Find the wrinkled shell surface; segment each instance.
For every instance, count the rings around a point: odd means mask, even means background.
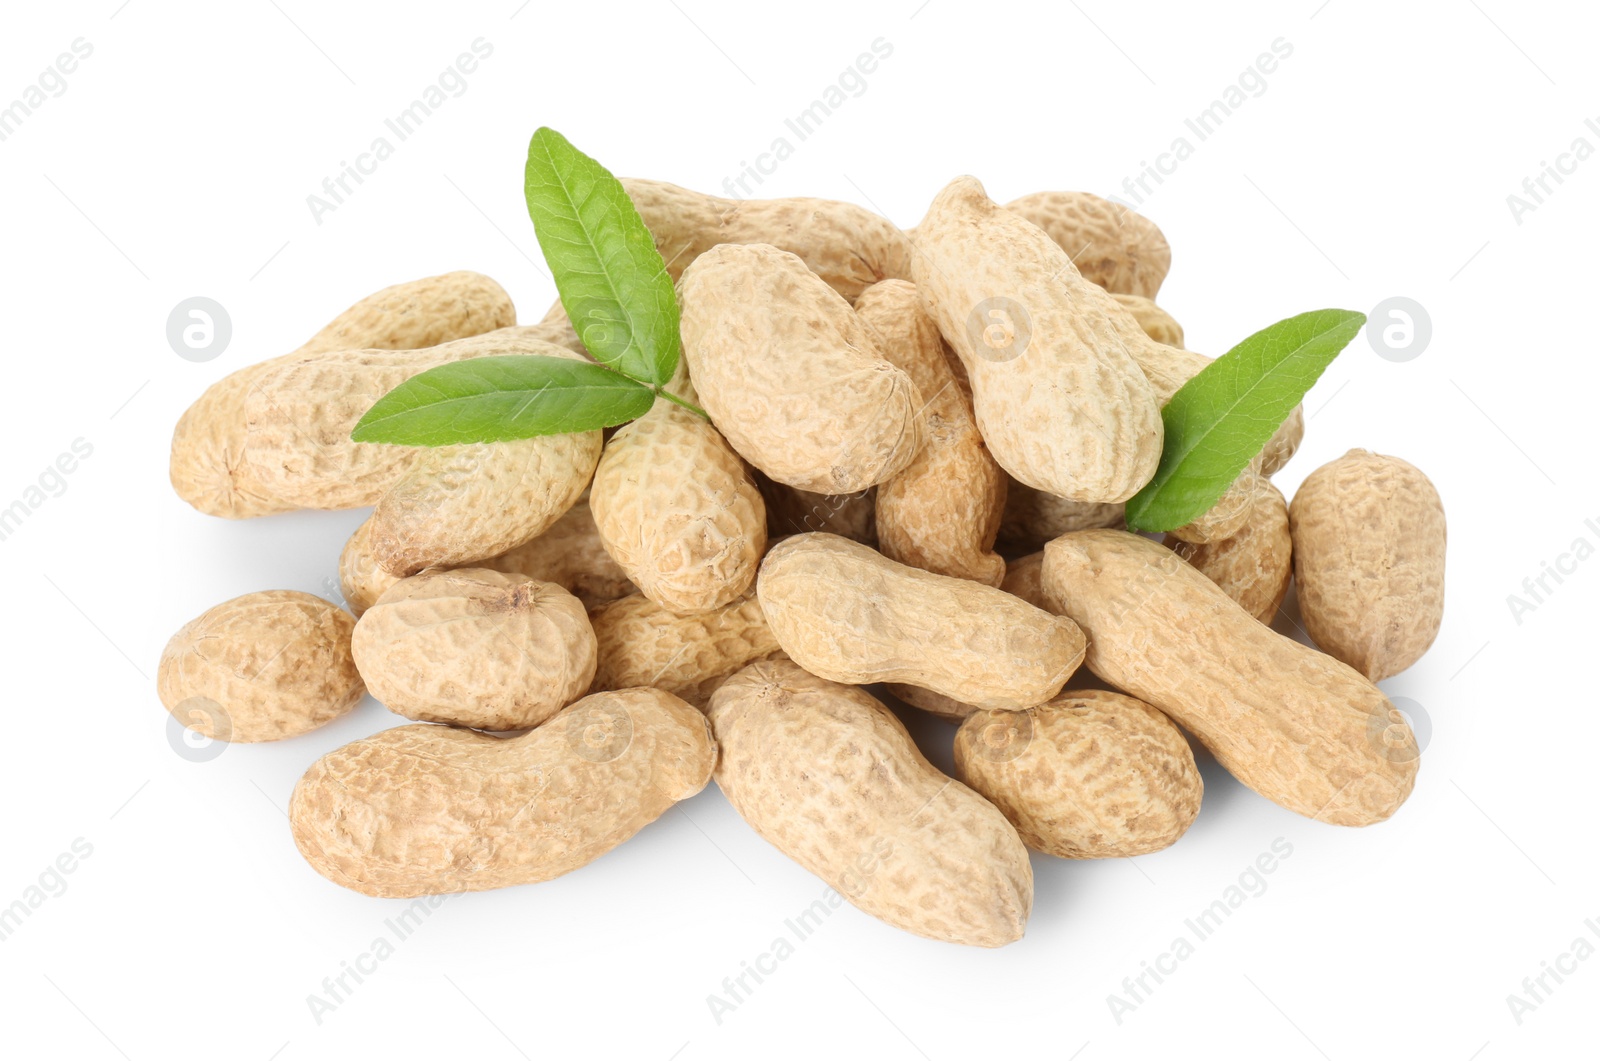
[[[583,605],[573,595],[555,585],[493,571],[470,569],[428,571],[399,581],[361,616],[353,636],[353,655],[370,692],[389,709],[408,718],[490,730],[511,730],[537,726],[587,691],[595,673],[597,644]]]
[[[1056,495],[1086,501],[1123,502],[1137,492],[1154,474],[1163,444],[1158,402],[1106,307],[1126,316],[1105,291],[1081,277],[1065,252],[1037,227],[990,201],[977,179],[963,176],[939,193],[918,230],[913,276],[924,305],[966,368],[980,428],[995,460],[1018,481]]]
[[[598,642],[599,662],[592,687],[594,691],[649,685],[672,693],[701,708],[727,677],[752,662],[783,657],[781,650],[766,621],[758,600],[753,593],[716,610],[688,616],[677,616],[639,593],[613,601],[591,612],[590,618]]]
[[[372,554],[371,543],[371,521],[370,516],[353,532],[341,551],[339,563],[340,584],[346,607],[358,618],[379,599],[386,590],[399,581],[399,577],[383,569]]]
[[[1248,522],[1234,536],[1209,544],[1188,544],[1169,535],[1165,543],[1191,565],[1208,577],[1243,608],[1264,623],[1271,625],[1285,596],[1292,574],[1292,549],[1287,506],[1282,494],[1269,482],[1263,479]]]
[[[999,588],[1045,611],[1052,611],[1052,606],[1043,590],[1043,552],[1039,551],[1008,562],[1006,575]]]
[[[1430,480],[1418,469],[1401,459],[1356,449],[1310,473],[1296,493],[1289,514],[1299,606],[1307,632],[1321,648],[1376,681],[1399,673],[1418,661],[1435,640],[1443,617],[1446,524],[1442,501]]]
[[[664,399],[658,399],[649,413],[615,432],[606,444],[589,497],[593,518],[608,552],[645,595],[673,613],[690,614],[714,610],[744,595],[752,587],[767,540],[765,503],[741,459],[716,428],[697,415]],[[681,383],[674,392],[692,402],[696,391]]]
[[[474,357],[525,354],[571,358],[571,352],[538,339],[546,330],[534,326],[508,328],[418,351],[348,350],[299,357],[266,371],[244,403],[248,430],[245,452],[250,472],[270,495],[294,507],[318,509],[352,508],[377,503],[419,458],[419,448],[350,441],[350,431],[375,401],[415,374],[438,365]]]
[[[1005,205],[1044,231],[1069,255],[1084,278],[1112,292],[1154,298],[1171,266],[1171,248],[1158,226],[1130,208],[1086,192],[1046,191],[1026,195]]]
[[[1095,675],[1163,711],[1199,739],[1236,778],[1265,797],[1297,813],[1334,825],[1364,825],[1387,819],[1410,794],[1417,770],[1418,749],[1409,727],[1379,689],[1356,671],[1261,624],[1212,582],[1160,544],[1124,531],[1090,530],[1063,536],[1045,548],[1044,590],[1089,636],[1087,663]]]
[[[670,274],[675,281],[695,259],[719,244],[767,244],[794,254],[846,300],[852,301],[869,286],[887,278],[909,279],[910,241],[892,222],[870,211],[850,203],[811,198],[763,200],[735,200],[706,195],[660,181],[625,178],[621,181],[653,236]]]
[[[1138,295],[1113,293],[1113,297],[1135,320],[1148,337],[1158,343],[1178,348],[1184,347],[1184,332],[1177,320],[1149,299]]]
[[[169,477],[178,495],[203,513],[231,518],[247,518],[291,509],[297,506],[274,495],[250,476],[245,459],[247,436],[245,400],[272,370],[307,355],[347,349],[420,349],[514,325],[515,311],[509,296],[494,280],[480,274],[463,270],[388,287],[353,304],[293,353],[243,368],[212,384],[180,418],[172,440]]]
[[[1083,659],[1084,638],[1072,621],[1046,613],[997,588],[923,571],[893,562],[869,548],[829,534],[805,534],[786,539],[769,551],[756,587],[767,620],[786,654],[809,671],[830,680],[860,685],[883,681],[916,685],[976,706],[1018,711],[1043,702],[1056,694]]]
[[[392,728],[322,756],[301,779],[290,800],[290,820],[295,843],[314,870],[338,884],[375,897],[402,898],[482,890],[548,880],[587,864],[628,839],[679,801],[700,792],[708,780],[717,755],[706,720],[695,708],[658,689],[635,689],[586,696],[534,731],[515,738],[497,738],[469,730],[422,724]]]
[[[996,585],[1004,575],[1004,560],[992,550],[1004,504],[1007,477],[991,457],[976,424],[970,400],[948,367],[941,334],[923,308],[912,283],[889,279],[870,288],[856,301],[856,313],[877,332],[883,356],[909,374],[924,400],[926,443],[908,468],[879,487],[875,510],[878,547],[890,559],[940,574]]]
[[[319,727],[349,712],[363,696],[364,686],[351,653],[351,636],[355,621],[347,612],[320,598],[302,592],[281,590],[250,593],[213,607],[180,629],[165,646],[159,665],[156,688],[163,704],[185,726],[210,738],[232,742],[260,742],[294,736]]]
[[[862,690],[821,680],[789,662],[756,663],[732,677],[713,696],[709,713],[722,753],[715,777],[727,799],[756,832],[864,912],[917,935],[960,944],[997,947],[1021,938],[1032,906],[1033,880],[1027,853],[1013,828],[991,804],[929,765],[893,712]]]
[[[1203,783],[1188,743],[1177,727],[1163,714],[1137,699],[1104,690],[1082,690],[1063,694],[1028,712],[976,712],[963,723],[955,738],[955,776],[1000,808],[1029,848],[1062,858],[1115,858],[1147,854],[1170,846],[1188,829],[1199,812]]]
[[[923,445],[922,397],[906,373],[883,358],[875,338],[850,307],[796,256],[767,245],[724,245],[702,254],[685,272],[679,286],[684,354],[702,405],[734,449],[772,479],[816,493],[843,494],[863,490],[900,473]]]
[[[873,547],[877,546],[876,522],[875,518],[877,486],[851,494],[827,495],[801,490],[772,480],[758,472],[754,474],[766,504],[769,540],[793,534],[821,531],[836,534]]]

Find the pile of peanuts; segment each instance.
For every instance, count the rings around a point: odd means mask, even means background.
[[[1413,664],[1434,640],[1442,614],[1445,521],[1439,497],[1423,473],[1401,460],[1357,449],[1310,474],[1290,505],[1269,479],[1296,451],[1304,426],[1298,409],[1211,510],[1161,541],[1124,530],[1123,504],[1153,476],[1162,450],[1161,406],[1208,362],[1153,300],[1171,262],[1167,241],[1147,218],[1087,193],[1043,192],[999,207],[970,176],[950,183],[909,233],[858,206],[822,200],[725,201],[655,181],[624,181],[678,287],[684,357],[669,391],[704,406],[711,421],[666,400],[621,429],[426,449],[351,442],[351,428],[377,399],[419,371],[486,355],[589,356],[558,302],[539,324],[521,325],[500,285],[464,271],[390,287],[356,303],[292,353],[239,370],[210,387],[181,418],[172,441],[171,483],[199,511],[229,518],[373,506],[338,563],[348,611],[304,592],[259,591],[213,607],[173,636],[159,664],[158,695],[179,721],[210,738],[247,743],[296,736],[348,713],[366,692],[411,721],[323,755],[298,782],[289,808],[294,839],[310,866],[334,882],[375,897],[418,897],[549,880],[598,858],[712,780],[755,831],[865,912],[922,937],[993,948],[1021,938],[1034,901],[1029,849],[1066,859],[1135,856],[1172,845],[1197,817],[1203,786],[1185,730],[1248,788],[1321,822],[1358,827],[1387,819],[1410,794],[1419,763],[1412,730],[1374,683]],[[954,779],[929,764],[886,699],[954,721]],[[1270,628],[1293,576],[1311,648]]]

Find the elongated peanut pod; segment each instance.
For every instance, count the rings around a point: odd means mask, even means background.
[[[1256,620],[1211,581],[1160,544],[1124,531],[1093,530],[1064,535],[1045,548],[1044,585],[1047,596],[1089,634],[1087,665],[1098,676],[1166,713],[1201,741],[1236,778],[1265,797],[1297,813],[1331,824],[1360,826],[1388,819],[1410,794],[1418,766],[1417,744],[1403,717],[1374,684],[1345,664],[1277,633]]]
[[[879,549],[893,560],[937,573],[995,585],[1004,577],[1005,562],[993,549],[1005,497],[1005,474],[993,460],[976,425],[970,401],[948,367],[939,330],[923,308],[912,283],[888,279],[868,289],[856,302],[856,311],[877,333],[884,356],[910,375],[923,399],[927,441],[909,467],[877,489],[876,533]]]

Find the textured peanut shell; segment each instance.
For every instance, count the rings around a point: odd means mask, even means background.
[[[824,495],[853,493],[885,481],[907,468],[923,443],[922,397],[908,375],[883,357],[876,340],[849,305],[793,254],[760,244],[719,246],[703,254],[686,270],[679,285],[684,353],[701,403],[733,448],[772,479]]]
[[[1184,333],[1180,324],[1168,313],[1148,298],[1133,294],[1113,293],[1113,299],[1131,315],[1148,337],[1158,343],[1179,348],[1184,347]]]
[[[423,724],[395,727],[322,756],[298,782],[290,802],[291,831],[299,850],[316,872],[345,887],[376,897],[403,898],[491,889],[552,879],[589,863],[624,842],[679,801],[700,792],[708,780],[717,754],[706,720],[696,709],[660,689],[636,689],[595,694],[572,704],[540,728],[516,738],[498,738],[469,730]]]
[[[1446,523],[1442,501],[1430,480],[1417,468],[1398,458],[1356,449],[1314,471],[1302,483],[1289,510],[1299,608],[1307,632],[1321,648],[1376,681],[1398,674],[1414,664],[1434,642],[1443,617]]]
[[[1153,300],[1171,266],[1171,249],[1164,236],[1154,223],[1131,209],[1087,192],[1047,191],[1026,195],[1005,205],[1044,231],[1069,255],[1082,276],[1113,293],[1136,295]]]
[[[296,508],[275,495],[252,478],[245,462],[246,431],[245,400],[271,370],[307,355],[345,349],[420,349],[514,325],[516,312],[508,295],[493,279],[465,270],[391,286],[366,297],[342,313],[293,353],[239,369],[210,386],[184,413],[174,430],[170,460],[170,480],[177,494],[203,513],[230,518],[247,518]]]
[[[597,642],[581,601],[556,585],[489,570],[469,568],[424,572],[397,582],[357,621],[351,646],[370,693],[393,712],[408,718],[488,730],[511,730],[535,727],[589,690],[597,660]]]
[[[959,728],[953,745],[956,777],[993,803],[1011,822],[1027,847],[1058,857],[1079,859],[1130,857],[1161,850],[1176,842],[1196,819],[1204,785],[1186,738],[1166,716],[1138,699],[1105,690],[1079,690],[1063,694],[1027,712],[975,712]]]
[[[340,553],[339,572],[341,591],[347,608],[358,618],[389,588],[399,581],[399,577],[388,572],[379,565],[371,549],[371,517],[361,523],[346,542]]]
[[[923,398],[927,441],[908,468],[878,488],[875,515],[878,548],[893,560],[937,573],[997,586],[1004,573],[1004,561],[993,549],[1005,498],[1006,476],[989,454],[974,417],[971,402],[948,367],[942,336],[922,306],[914,286],[904,280],[886,280],[866,290],[855,304],[858,315],[876,331],[883,355],[909,375]]]
[[[1105,291],[1081,277],[1066,253],[1038,228],[989,200],[977,179],[962,176],[939,193],[919,228],[912,275],[925,307],[966,368],[979,427],[995,460],[1018,481],[1056,495],[1086,501],[1125,502],[1154,475],[1163,443],[1159,404],[1106,307],[1122,312]]]
[[[606,443],[588,499],[596,527],[609,554],[646,596],[675,614],[692,614],[720,608],[751,590],[767,541],[766,504],[739,456],[711,423],[666,399],[658,399],[649,413],[616,431]],[[672,393],[694,402],[697,392],[682,379]]]
[[[786,660],[754,664],[730,678],[712,697],[709,713],[722,752],[715,778],[728,801],[757,833],[864,912],[916,935],[959,944],[998,947],[1021,938],[1032,907],[1033,880],[1028,856],[1014,829],[992,805],[926,762],[895,715],[865,691],[819,679]]]
[[[297,358],[265,372],[245,402],[245,415],[249,426],[245,452],[251,475],[275,498],[299,508],[336,509],[378,504],[384,493],[402,478],[423,452],[417,447],[352,442],[349,433],[374,402],[415,374],[435,366],[474,357],[524,354],[569,358],[577,355],[539,339],[548,332],[539,326],[507,328],[417,351],[346,350]]]
[[[1164,712],[1200,740],[1237,779],[1263,796],[1295,812],[1331,824],[1359,826],[1387,819],[1409,795],[1416,777],[1418,748],[1405,720],[1375,685],[1343,663],[1279,634],[1256,620],[1207,578],[1160,544],[1127,532],[1092,529],[1063,536],[1045,548],[1044,583],[1046,594],[1089,635],[1087,665],[1095,675]]]
[[[1174,539],[1194,544],[1203,544],[1222,541],[1239,533],[1251,518],[1257,498],[1269,481],[1257,471],[1259,457],[1247,466],[1210,509],[1194,519],[1170,532]]]
[[[1217,585],[1243,608],[1262,622],[1271,625],[1286,593],[1292,573],[1292,549],[1287,505],[1281,493],[1269,482],[1262,480],[1249,520],[1235,535],[1207,544],[1189,544],[1169,535],[1165,544]]]
[[[246,594],[209,609],[176,632],[163,650],[158,669],[157,692],[165,707],[188,728],[213,739],[242,743],[276,740],[313,730],[349,712],[363,696],[364,686],[351,653],[352,616],[321,598],[302,592],[278,590]]]
[[[639,593],[604,604],[589,614],[598,643],[599,662],[592,687],[594,691],[646,685],[668,691],[701,708],[727,677],[752,662],[783,657],[781,650],[766,621],[757,597],[752,593],[714,610],[686,616],[676,615]]]
[[[373,552],[381,567],[402,577],[435,565],[459,566],[497,556],[542,534],[576,503],[590,483],[601,455],[601,431],[593,430],[484,444],[420,448],[404,473],[380,498],[370,520]]]
[[[1083,659],[1084,638],[1073,622],[1037,609],[1000,589],[899,564],[864,546],[830,534],[804,534],[783,540],[768,553],[757,581],[757,593],[773,633],[788,656],[815,675],[850,684],[896,682],[922,687],[976,706],[1018,711],[1042,702],[1056,694]]]
[[[660,181],[625,178],[621,181],[653,236],[670,274],[675,281],[695,259],[719,244],[766,244],[794,254],[846,300],[852,301],[869,286],[887,278],[909,279],[911,245],[907,236],[885,218],[854,204],[813,198],[762,200],[735,200],[706,195]]]
[[[866,545],[877,547],[877,537],[875,516],[877,487],[849,494],[827,495],[802,490],[776,482],[756,471],[755,477],[766,505],[769,539],[800,533],[822,531],[843,536]]]

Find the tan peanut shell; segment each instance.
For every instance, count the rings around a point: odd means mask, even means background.
[[[377,898],[404,898],[483,890],[548,880],[581,867],[621,844],[675,804],[699,792],[709,779],[717,753],[704,715],[679,699],[655,688],[596,693],[572,704],[538,729],[514,738],[499,738],[464,729],[418,723],[389,729],[322,756],[299,780],[289,810],[293,840],[312,868],[337,884]]]
[[[722,753],[715,777],[726,798],[757,833],[864,912],[916,935],[959,944],[998,947],[1021,938],[1032,907],[1033,880],[1027,853],[1013,828],[991,804],[928,764],[894,714],[865,691],[819,679],[786,660],[753,664],[729,679],[712,697],[709,713]]]
[[[1356,449],[1314,471],[1303,481],[1289,509],[1298,602],[1305,629],[1321,648],[1376,681],[1398,674],[1414,664],[1434,642],[1443,617],[1446,523],[1442,501],[1430,480],[1416,467],[1398,458]]]
[[[321,598],[303,592],[279,590],[249,593],[213,607],[175,633],[162,652],[156,688],[163,705],[186,727],[212,739],[241,743],[276,740],[313,730],[351,711],[365,690],[351,652],[352,616]]]
[[[1067,254],[1038,228],[989,200],[977,179],[962,176],[938,194],[919,228],[912,271],[919,295],[944,337],[964,363],[972,390],[977,422],[995,460],[1018,481],[1056,495],[1086,501],[1123,502],[1139,490],[1154,474],[1163,444],[1158,402],[1106,307],[1122,313],[1107,293],[1079,275]]]
[[[211,385],[185,412],[175,428],[170,455],[170,480],[178,495],[203,513],[231,518],[247,518],[295,508],[252,479],[244,456],[247,437],[245,399],[273,369],[310,354],[349,349],[420,349],[514,325],[516,312],[508,295],[494,280],[482,275],[463,270],[384,288],[349,307],[293,353],[242,368]]]
[[[598,663],[592,691],[647,685],[668,691],[703,709],[712,694],[728,676],[751,663],[784,655],[769,627],[754,592],[714,610],[686,616],[676,615],[639,593],[606,603],[589,613],[598,645]]]
[[[756,471],[755,477],[766,505],[769,540],[793,534],[821,531],[840,535],[869,546],[877,547],[877,535],[875,518],[877,487],[849,494],[827,495],[802,490],[776,482]]]
[[[1127,532],[1094,529],[1062,536],[1045,548],[1044,583],[1046,594],[1089,635],[1087,665],[1095,675],[1164,712],[1197,737],[1240,782],[1291,811],[1331,824],[1358,826],[1386,820],[1410,794],[1416,776],[1418,748],[1405,720],[1376,686],[1350,667],[1263,626],[1206,577],[1158,543]]]
[[[794,254],[846,300],[853,301],[865,288],[886,278],[909,279],[910,241],[892,222],[870,211],[850,203],[811,198],[760,200],[731,200],[703,194],[660,181],[625,178],[621,181],[652,235],[674,281],[696,259],[719,244],[766,244]]]
[[[908,373],[923,398],[927,440],[911,465],[878,488],[875,513],[878,548],[891,559],[940,574],[996,585],[1004,575],[1005,561],[992,550],[1004,504],[1006,476],[991,457],[976,424],[970,400],[948,369],[942,336],[923,308],[914,286],[904,280],[886,280],[866,290],[856,302],[856,313],[877,332],[884,357]]]
[[[773,633],[788,656],[815,675],[852,684],[895,682],[919,686],[976,706],[1008,710],[1026,709],[1052,697],[1083,660],[1084,638],[1073,622],[1037,609],[1000,589],[899,564],[866,547],[831,534],[804,534],[783,540],[768,553],[757,581],[757,593]]]
[[[676,615],[716,610],[751,590],[767,541],[765,504],[743,461],[711,423],[670,401],[658,398],[649,413],[616,431],[606,443],[588,500],[596,526],[607,551],[645,595]],[[673,393],[693,403],[697,394],[681,373]]]
[[[1027,195],[1007,203],[1005,207],[1042,229],[1069,255],[1082,276],[1113,293],[1154,298],[1171,266],[1171,247],[1157,226],[1131,208],[1086,192],[1046,191]]]
[[[1016,828],[1026,846],[1057,857],[1078,859],[1131,857],[1161,850],[1176,842],[1197,818],[1204,786],[1186,738],[1165,715],[1137,699],[1102,689],[1067,692],[1027,712],[977,712],[967,718],[956,734],[954,748],[956,777],[995,805]]]
[[[539,326],[507,328],[417,351],[349,350],[300,357],[265,372],[244,403],[249,428],[245,451],[251,474],[270,495],[294,507],[320,509],[349,508],[378,503],[385,492],[403,477],[421,455],[418,447],[352,442],[349,433],[374,402],[415,374],[435,366],[475,357],[523,354],[572,358],[578,355],[537,338],[546,331]]]
[[[823,494],[848,494],[881,483],[907,468],[923,443],[922,397],[906,373],[883,358],[876,340],[849,305],[794,255],[766,245],[721,245],[701,255],[685,272],[679,286],[684,354],[703,407],[734,449],[773,480]]]
[[[340,587],[346,607],[358,618],[390,587],[399,581],[399,577],[388,572],[379,565],[371,549],[371,517],[361,523],[346,542],[340,553],[339,564]]]
[[[581,601],[556,585],[483,569],[431,570],[403,579],[387,590],[356,624],[352,644],[355,660],[371,694],[393,712],[412,719],[490,730],[511,730],[535,727],[587,692],[595,672],[598,645]]]
[[[1150,299],[1139,295],[1113,292],[1113,297],[1134,319],[1149,338],[1158,343],[1179,348],[1184,347],[1184,332],[1177,320]]]
[[[1287,591],[1292,572],[1292,551],[1287,504],[1282,495],[1271,483],[1262,479],[1247,523],[1233,536],[1208,544],[1189,544],[1169,535],[1164,543],[1217,585],[1243,608],[1263,623],[1272,623]]]

